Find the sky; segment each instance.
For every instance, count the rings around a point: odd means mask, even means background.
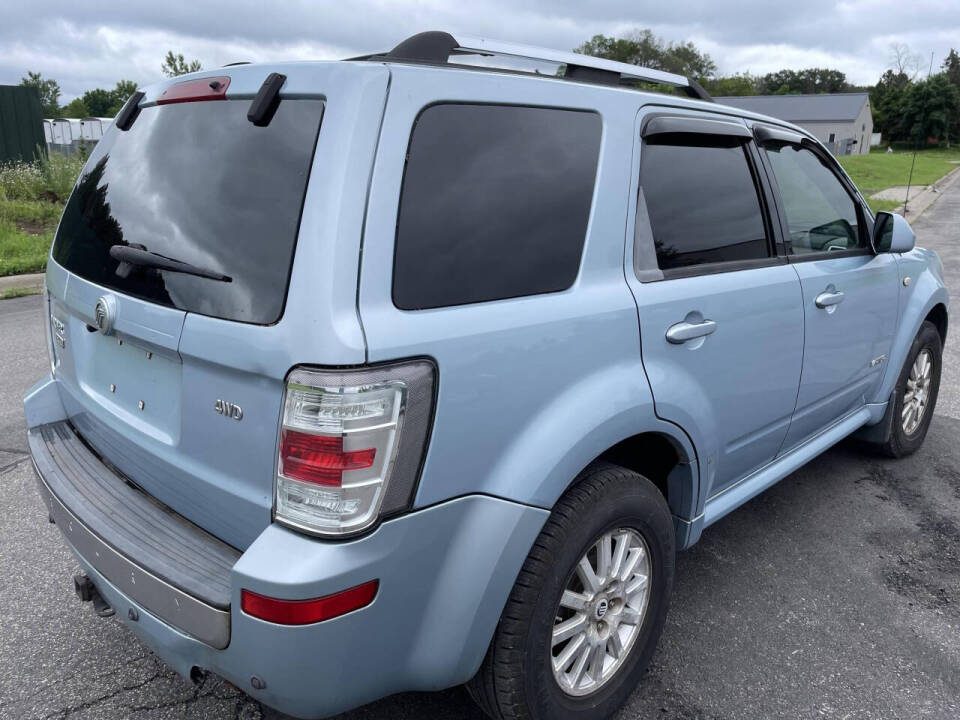
[[[230,62],[336,59],[388,49],[406,37],[422,30],[440,30],[569,50],[596,34],[621,35],[646,26],[668,41],[691,41],[712,57],[722,75],[743,72],[761,74],[785,68],[828,67],[842,70],[853,84],[873,84],[891,62],[891,43],[905,44],[919,57],[925,75],[933,52],[935,70],[951,47],[960,48],[960,8],[955,0],[689,0],[531,0],[527,2],[488,0],[307,1],[199,0],[188,4],[162,0],[87,0],[28,2],[21,0],[0,0],[0,84],[17,84],[29,69],[60,82],[62,104],[94,87],[111,88],[122,78],[144,85],[160,78],[161,58],[171,49],[212,69]]]

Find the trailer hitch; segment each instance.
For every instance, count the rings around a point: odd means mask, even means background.
[[[73,576],[75,591],[79,599],[83,602],[92,602],[94,611],[98,616],[104,618],[112,616],[116,613],[107,602],[102,597],[92,581],[86,574],[78,574]]]

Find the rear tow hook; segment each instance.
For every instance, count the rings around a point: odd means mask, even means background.
[[[78,574],[73,576],[75,591],[78,597],[83,602],[92,602],[94,611],[99,617],[106,618],[114,615],[115,611],[111,607],[102,597],[93,583],[87,575],[83,574]]]

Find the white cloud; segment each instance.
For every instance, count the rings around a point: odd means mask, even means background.
[[[355,0],[351,2],[309,1],[216,0],[188,3],[133,0],[118,3],[105,0],[55,1],[27,4],[19,0],[0,0],[0,83],[17,83],[29,68],[60,81],[64,102],[92,87],[112,87],[121,77],[146,84],[158,78],[162,58],[169,48],[212,68],[236,60],[264,61],[338,58],[388,48],[410,34],[427,29],[442,29],[570,50],[595,33],[615,34],[646,26],[671,41],[691,40],[711,55],[722,73],[744,72],[763,73],[785,68],[828,67],[842,70],[854,84],[872,84],[888,65],[890,42],[906,43],[928,63],[932,51],[936,68],[951,46],[960,47],[960,17],[955,0],[812,0],[802,4],[749,0],[674,0],[670,3],[630,0],[530,0],[522,6],[506,0],[477,0],[471,3],[434,0]]]

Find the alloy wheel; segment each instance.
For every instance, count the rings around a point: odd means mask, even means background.
[[[639,533],[629,528],[620,528],[604,532],[580,559],[569,579],[557,607],[551,640],[550,661],[555,680],[566,695],[581,697],[595,692],[608,682],[623,665],[639,635],[648,606],[652,567],[647,544]]]
[[[903,432],[908,436],[914,434],[920,426],[925,414],[929,400],[933,362],[931,352],[927,349],[923,349],[917,356],[912,366],[906,385],[902,406],[901,420]]]

